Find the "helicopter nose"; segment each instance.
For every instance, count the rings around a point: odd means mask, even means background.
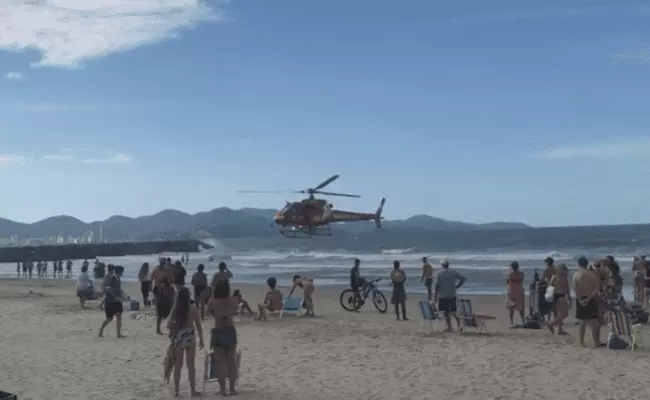
[[[279,214],[275,216],[274,219],[273,219],[276,224],[282,224],[284,220],[284,216]]]

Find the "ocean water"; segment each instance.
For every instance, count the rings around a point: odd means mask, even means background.
[[[467,294],[504,294],[505,278],[509,270],[509,263],[515,260],[519,262],[521,271],[525,274],[526,284],[532,282],[535,268],[542,270],[544,258],[551,256],[558,262],[566,263],[570,270],[575,270],[575,260],[582,255],[601,258],[608,254],[614,255],[621,266],[624,280],[626,297],[631,295],[631,266],[633,258],[637,253],[618,253],[613,249],[572,249],[541,251],[494,251],[478,253],[459,252],[443,254],[413,253],[408,250],[395,249],[373,254],[356,254],[341,250],[334,252],[311,252],[301,253],[297,251],[288,252],[260,251],[232,253],[225,257],[220,254],[225,254],[227,250],[222,248],[219,254],[212,254],[208,252],[190,254],[190,262],[186,267],[190,276],[198,264],[203,263],[209,276],[216,271],[218,262],[223,258],[234,275],[233,283],[244,283],[263,284],[268,277],[274,276],[281,285],[289,284],[293,275],[297,274],[317,278],[317,286],[348,285],[349,279],[349,271],[355,258],[361,259],[361,273],[366,279],[385,278],[379,285],[389,290],[387,279],[392,269],[392,261],[399,260],[407,275],[407,285],[409,292],[422,293],[426,290],[420,282],[421,266],[421,258],[426,255],[433,267],[439,270],[439,259],[448,258],[452,266],[468,278],[461,292]],[[100,258],[102,262],[125,266],[124,281],[136,281],[139,268],[145,262],[155,265],[159,255]],[[16,278],[16,264],[0,264],[0,278]],[[81,260],[74,260],[73,276],[77,275],[81,266]],[[162,254],[178,260],[181,254]],[[51,264],[47,271],[51,275]]]

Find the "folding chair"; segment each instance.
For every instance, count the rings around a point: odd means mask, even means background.
[[[213,352],[205,353],[204,362],[203,385],[202,393],[205,394],[206,392],[206,384],[209,382],[214,382],[218,381],[217,371],[216,364],[216,359]],[[236,361],[237,371],[237,380],[236,384],[239,384],[240,376],[241,378],[240,370],[242,353],[240,349],[237,349]]]
[[[283,300],[283,306],[279,314],[280,319],[286,314],[293,314],[297,317],[300,317],[300,312],[302,308],[303,298],[301,297],[285,297]]]
[[[643,338],[640,331],[641,324],[630,325],[628,314],[622,310],[608,311],[609,322],[609,326],[613,334],[630,340],[630,348],[633,352],[638,345],[640,349],[643,344]],[[608,342],[608,349],[610,348],[609,341]]]
[[[424,327],[428,324],[430,328],[430,333],[434,333],[434,323],[440,318],[440,314],[436,311],[434,306],[428,301],[419,301],[419,308],[421,316],[420,324],[418,332],[421,332],[423,327]]]
[[[474,313],[472,305],[471,300],[462,298],[458,300],[458,305],[457,316],[463,321],[463,325],[467,327],[476,328],[479,334],[488,333],[486,321],[490,320],[494,320],[497,318],[494,316]]]

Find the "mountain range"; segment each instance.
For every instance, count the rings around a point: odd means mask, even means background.
[[[217,239],[228,248],[234,250],[268,249],[281,250],[329,250],[346,249],[352,251],[377,251],[381,249],[416,248],[422,251],[497,251],[503,249],[532,249],[536,248],[548,250],[567,249],[600,249],[606,254],[622,251],[646,252],[650,247],[650,225],[585,226],[577,227],[532,227],[522,223],[495,222],[484,224],[476,224],[445,220],[426,215],[416,215],[403,220],[384,220],[381,229],[377,229],[372,221],[334,224],[331,237],[314,237],[308,240],[288,239],[280,235],[271,222],[277,210],[248,208],[236,210],[228,208],[217,208],[210,211],[190,214],[175,210],[164,210],[153,215],[137,217],[114,216],[102,221],[87,223],[70,216],[56,216],[30,224],[0,219],[0,238],[15,235],[21,238],[46,238],[59,235],[78,237],[92,232],[95,239],[99,238],[101,229],[104,240],[109,242],[158,240]]]
[[[34,223],[22,223],[0,218],[0,237],[8,237],[15,235],[21,238],[45,238],[60,235],[64,237],[72,236],[77,237],[93,232],[94,238],[99,238],[101,229],[104,240],[114,242],[123,241],[182,238],[193,236],[212,236],[219,239],[277,236],[277,228],[272,226],[271,221],[277,211],[272,209],[245,208],[237,210],[226,208],[217,208],[210,211],[190,214],[176,210],[164,210],[155,214],[133,218],[124,216],[113,216],[105,220],[86,223],[76,218],[65,215],[51,217]],[[403,220],[388,220],[383,222],[383,229],[414,230],[473,230],[518,229],[530,228],[527,224],[499,222],[484,224],[475,224],[446,220],[425,215],[416,215]],[[334,230],[357,234],[368,234],[377,230],[373,222],[337,223]]]

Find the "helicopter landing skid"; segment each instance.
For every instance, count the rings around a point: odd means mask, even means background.
[[[292,227],[287,227],[280,230],[280,233],[284,236],[288,238],[297,238],[308,239],[314,236],[333,236],[330,226],[304,227],[294,226]]]

